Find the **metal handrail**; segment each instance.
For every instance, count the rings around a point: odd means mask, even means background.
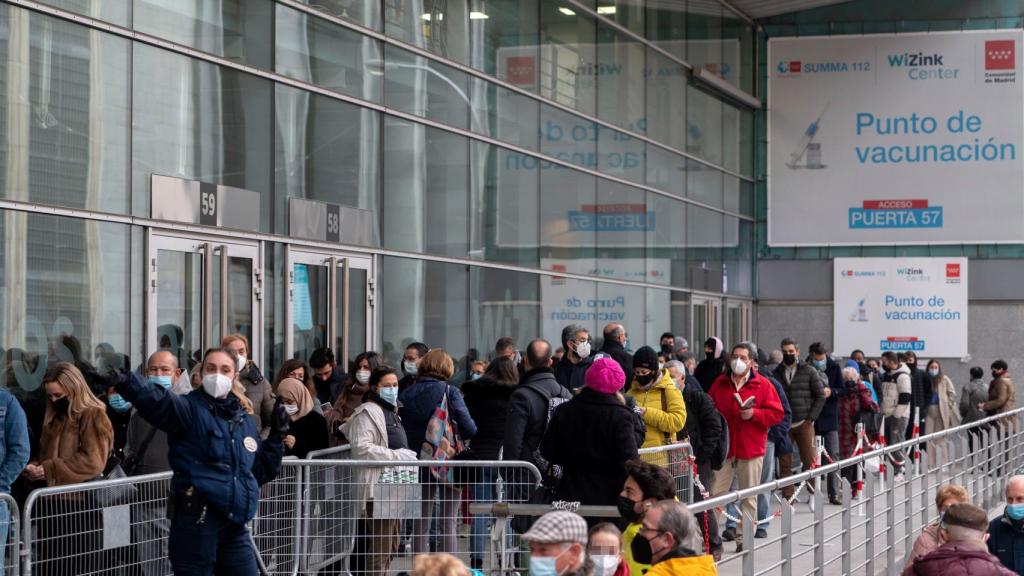
[[[832,473],[837,473],[840,469],[859,464],[873,457],[881,457],[925,443],[963,432],[966,432],[1018,416],[1024,415],[1024,406],[1008,412],[988,417],[984,419],[922,436],[835,462],[770,482],[714,497],[689,506],[690,510],[695,513],[713,510],[764,493],[814,480]]]

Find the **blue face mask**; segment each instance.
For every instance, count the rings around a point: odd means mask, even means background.
[[[815,367],[820,370],[824,370],[826,368],[827,362],[826,360],[813,360],[812,362]]]
[[[397,406],[397,400],[399,391],[398,387],[387,387],[383,388],[380,388],[379,395],[383,400],[387,402],[393,406]]]
[[[1005,510],[1007,516],[1013,520],[1017,521],[1024,520],[1024,504],[1007,504]]]
[[[131,403],[125,400],[118,394],[112,394],[108,396],[108,402],[112,409],[113,409],[117,412],[122,413],[129,411],[132,407]]]
[[[149,376],[147,381],[151,384],[161,386],[166,389],[170,389],[172,385],[172,380],[171,376],[165,375],[159,376]]]
[[[939,371],[934,369],[930,370],[928,370],[928,375],[933,378],[937,377],[939,375]]]
[[[557,572],[556,563],[557,557],[537,557],[531,556],[529,562],[529,572],[530,576],[557,576]]]
[[[473,382],[474,381],[478,380],[481,376],[481,374],[477,373],[473,372],[475,373],[471,373],[470,378]]]

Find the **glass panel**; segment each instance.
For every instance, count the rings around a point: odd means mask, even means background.
[[[275,69],[278,73],[331,90],[375,102],[380,101],[383,70],[381,48],[379,41],[318,17],[311,16],[283,5],[276,5]]]
[[[708,322],[708,305],[703,302],[694,302],[693,309],[693,332],[692,345],[697,347],[698,343],[703,343],[710,336]]]
[[[131,10],[131,0],[46,0],[46,4],[71,12],[105,21],[124,27],[128,27]]]
[[[593,344],[602,337],[600,330],[604,325],[598,326],[597,311],[597,287],[595,282],[572,279],[555,276],[540,276],[542,313],[541,329],[544,336],[556,349],[562,348],[561,335],[563,328],[571,324],[582,325],[589,333]]]
[[[623,280],[644,281],[647,275],[647,263],[645,259],[646,237],[655,230],[657,216],[647,208],[645,192],[599,179],[597,203],[587,217],[587,224],[592,225],[597,234],[597,264],[594,274]],[[643,334],[643,325],[633,326],[637,334]]]
[[[159,250],[157,269],[157,349],[168,350],[177,357],[179,367],[190,367],[202,353],[203,295],[203,257],[199,254],[165,250]]]
[[[388,116],[385,120],[385,139],[384,204],[382,209],[384,245],[389,248],[446,255],[466,257],[469,247],[469,143],[465,137]],[[408,168],[415,165],[421,166],[417,171]]]
[[[596,108],[596,65],[595,43],[596,25],[591,17],[576,13],[569,5],[556,1],[541,2],[541,16],[540,38],[543,45],[540,56],[540,94],[544,97],[575,109],[589,115],[594,115]]]
[[[214,270],[213,285],[213,334],[217,340],[229,334],[240,333],[248,339],[251,347],[254,347],[253,332],[253,317],[252,298],[253,294],[252,277],[253,260],[232,256],[229,246],[228,255],[227,326],[221,326],[221,312],[223,308],[220,270],[222,254],[220,249],[215,250],[213,266]]]
[[[0,237],[4,238],[0,254],[0,346],[4,350],[6,386],[20,399],[38,407],[39,396],[29,394],[39,389],[46,369],[55,361],[89,363],[97,347],[108,352],[98,358],[103,366],[125,366],[124,356],[130,348],[131,327],[133,323],[130,306],[130,226],[3,210],[0,214]]]
[[[657,349],[656,343],[660,343],[660,335],[666,332],[673,332],[673,312],[672,299],[674,292],[668,290],[652,289],[645,289],[646,309],[644,317],[644,323],[645,333],[634,335],[632,347],[634,351],[642,345],[649,345]]]
[[[127,214],[126,171],[129,151],[128,136],[129,88],[128,83],[129,41],[61,20],[4,5],[0,9],[0,50],[5,55],[0,60],[0,130],[5,135],[0,141],[0,188],[5,199]]]
[[[391,0],[385,3],[385,34],[458,62],[467,63],[470,19],[477,16],[471,14],[468,2],[449,2],[445,0]]]
[[[688,164],[687,179],[687,194],[689,198],[714,207],[722,207],[724,203],[723,192],[723,173],[716,169],[705,164],[690,160]]]
[[[686,223],[687,204],[655,193],[647,193],[647,213],[653,215],[653,225],[649,227],[646,233],[646,282],[666,286],[682,287],[686,285],[687,272],[686,265],[687,228]]]
[[[136,30],[235,61],[262,68],[270,68],[272,44],[267,41],[272,32],[272,2],[268,0],[220,0],[213,2],[198,0],[135,0],[133,17]]]
[[[276,118],[275,143],[276,151],[275,178],[276,188],[275,231],[287,234],[287,203],[289,198],[303,198],[379,212],[380,176],[380,134],[378,113],[324,96],[277,84],[275,108]],[[378,220],[374,218],[374,238],[379,240]]]
[[[271,92],[271,83],[267,80],[137,43],[134,48],[133,119],[132,137],[133,167],[133,210],[136,215],[149,216],[151,174],[158,174],[244,188],[261,194],[261,232],[269,228],[271,172],[273,158]]]
[[[753,229],[753,222],[741,221],[734,217],[724,216],[724,287],[726,293],[749,296],[753,296],[753,270],[754,266]]]
[[[664,150],[648,143],[646,147],[646,165],[647,185],[656,189],[667,192],[681,198],[686,197],[686,191],[689,160],[683,156]]]
[[[468,266],[393,257],[382,257],[382,270],[378,284],[379,304],[378,308],[382,331],[382,352],[392,365],[398,365],[405,346],[414,341],[421,341],[432,347],[443,347],[458,363],[469,347],[468,312]]]
[[[602,173],[642,184],[646,178],[644,153],[647,143],[619,131],[599,126],[598,157],[599,169]]]
[[[292,310],[291,314],[293,329],[293,357],[307,361],[314,350],[326,346],[328,338],[328,267],[307,264],[295,263],[292,267],[292,284],[291,288]]]
[[[540,51],[537,41],[539,19],[538,0],[480,0],[474,3],[480,15],[470,23],[474,26],[470,42],[475,66],[490,74],[524,89],[536,92],[538,77],[541,71],[538,60]]]
[[[597,151],[596,143],[599,137],[599,125],[595,123],[547,105],[542,105],[540,112],[541,116],[540,133],[540,151],[545,154],[576,165],[593,170],[598,170]]]
[[[381,26],[380,6],[381,2],[374,0],[298,0],[299,2],[309,5],[317,10],[345,19],[375,30],[380,30]]]
[[[646,118],[645,125],[648,136],[660,142],[679,150],[686,150],[688,142],[687,137],[688,126],[686,116],[688,72],[682,65],[653,50],[647,50],[647,63]]]
[[[470,309],[471,346],[469,357],[485,358],[500,337],[511,337],[522,351],[531,339],[551,336],[541,334],[539,323],[541,304],[539,275],[497,269],[473,267],[470,271]]]
[[[686,44],[685,40],[687,36],[687,10],[685,1],[673,3],[663,2],[658,3],[648,2],[646,9],[647,26],[646,31],[646,38],[656,45],[682,60],[687,61]]]
[[[486,162],[484,186],[473,190],[482,194],[483,198],[476,199],[477,205],[485,206],[481,214],[473,211],[473,219],[484,219],[483,232],[479,241],[483,245],[473,242],[483,260],[512,262],[528,266],[538,266],[538,246],[541,204],[538,191],[542,169],[536,159],[503,149],[478,143],[473,145],[473,163]],[[490,152],[483,161],[483,154],[478,151],[482,147],[486,147]],[[474,168],[474,178],[479,169]]]
[[[690,315],[690,306],[689,295],[684,292],[673,291],[671,294],[671,330],[677,337],[681,336],[687,339],[691,350],[699,349],[702,342],[698,340],[691,334]],[[677,347],[681,344],[677,341]]]
[[[541,172],[541,195],[543,207],[540,213],[541,268],[558,272],[590,274],[594,272],[597,241],[597,185],[595,177],[558,166],[553,166]]]
[[[648,76],[645,72],[646,64],[646,48],[640,43],[608,26],[599,25],[597,32],[597,59],[593,61],[594,67],[590,77],[597,83],[597,113],[598,117],[615,125],[641,134],[645,134],[646,120],[645,84]]]
[[[687,144],[686,151],[691,154],[714,164],[720,164],[722,160],[723,118],[722,104],[720,99],[690,85],[687,90]]]
[[[488,132],[481,120],[470,114],[471,103],[468,94],[468,81],[465,73],[387,44],[383,65],[384,81],[384,104],[390,108],[427,118],[463,129],[469,128],[471,121],[475,132]]]
[[[687,206],[688,283],[690,288],[711,292],[721,292],[723,287],[722,249],[723,239],[723,215],[700,207]]]
[[[349,292],[348,296],[349,308],[349,317],[348,322],[349,334],[348,351],[350,359],[354,359],[357,355],[369,349],[366,338],[367,330],[367,271],[362,269],[349,268]],[[339,340],[336,349],[340,350],[342,345],[340,327],[345,320],[343,316],[343,310],[338,310]]]

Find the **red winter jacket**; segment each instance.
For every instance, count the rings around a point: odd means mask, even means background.
[[[722,374],[714,382],[708,391],[716,407],[728,423],[730,447],[728,457],[744,460],[763,457],[766,451],[769,428],[781,422],[784,416],[784,410],[773,385],[764,377],[751,370],[751,375],[743,386],[737,391],[729,373]],[[737,392],[744,401],[754,396],[753,417],[749,420],[742,420],[740,416],[740,408],[734,396]]]
[[[985,550],[962,543],[950,542],[919,558],[913,563],[913,574],[920,576],[1012,576],[1016,574],[1002,565],[997,558]]]

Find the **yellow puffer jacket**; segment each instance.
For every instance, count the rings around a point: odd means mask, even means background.
[[[646,576],[678,576],[682,575],[691,576],[717,576],[717,568],[711,555],[700,555],[702,556],[680,557],[670,558],[654,565],[651,569],[646,572]]]
[[[687,417],[685,404],[681,393],[669,375],[668,370],[663,370],[659,381],[647,390],[640,389],[635,377],[627,394],[635,399],[638,406],[645,409],[643,420],[647,427],[645,439],[642,448],[646,448],[665,445],[665,434],[669,434],[674,442],[678,432],[683,430]],[[663,410],[662,395],[664,391],[667,410]]]

